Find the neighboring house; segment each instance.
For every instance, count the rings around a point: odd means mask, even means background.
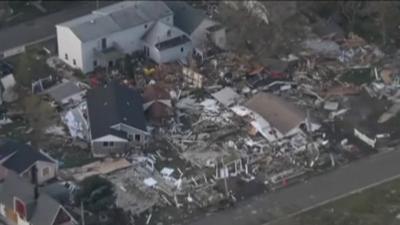
[[[78,224],[77,222],[61,204],[46,194],[40,192],[36,184],[26,181],[13,172],[4,168],[0,168],[1,172],[0,183],[0,218],[2,217],[8,224],[25,225],[71,225]]]
[[[195,48],[204,49],[205,46],[208,40],[210,40],[217,46],[223,49],[226,48],[226,31],[224,27],[219,24],[219,23],[208,18],[204,10],[194,8],[187,3],[183,1],[166,1],[167,6],[173,11],[174,17],[174,23],[176,27],[177,27],[189,35],[192,41]]]
[[[70,81],[66,81],[52,87],[46,90],[45,93],[49,94],[59,105],[65,105],[71,103],[78,103],[82,101],[85,93],[85,91],[81,90],[75,83]]]
[[[91,14],[81,17],[56,25],[59,58],[72,67],[80,70],[85,73],[93,71],[97,66],[106,67],[110,67],[114,66],[117,60],[128,54],[139,51],[143,52],[157,62],[162,63],[181,59],[186,57],[188,53],[192,52],[191,42],[187,35],[177,30],[174,26],[173,13],[163,1],[123,1],[94,11]],[[155,40],[149,37],[155,37]]]
[[[30,146],[8,139],[0,139],[0,164],[6,168],[15,172],[21,176],[27,178],[31,177],[30,170],[34,165],[38,170],[38,183],[41,184],[56,177],[58,169],[58,163],[53,159],[51,157],[40,151],[35,150]]]
[[[129,143],[140,145],[146,142],[149,134],[147,130],[143,107],[143,99],[135,90],[119,84],[115,82],[111,82],[105,87],[101,87],[89,90],[87,94],[87,111],[90,133],[90,139],[93,155],[96,157],[103,157],[111,154],[122,153],[128,150]]]
[[[169,92],[165,88],[160,85],[154,84],[156,85],[149,85],[145,87],[143,92],[144,104],[144,109],[149,117],[152,123],[159,125],[163,124],[165,121],[171,117],[173,113],[172,109],[172,105],[171,98]]]
[[[154,24],[142,38],[145,46],[144,50],[147,57],[149,57],[159,64],[173,61],[177,59],[183,58],[187,56],[191,53],[193,48],[190,38],[183,32],[179,29],[171,25],[159,21]]]
[[[250,99],[245,103],[245,107],[260,115],[264,119],[268,122],[277,134],[275,136],[282,137],[289,136],[301,131],[300,126],[302,125],[306,126],[308,122],[307,121],[307,114],[300,108],[294,104],[278,96],[271,94],[261,92],[257,94]],[[311,130],[316,130],[319,126],[315,123],[313,123],[310,118],[308,125],[311,125]]]
[[[16,100],[16,94],[13,89],[16,85],[16,81],[13,74],[13,70],[12,66],[4,62],[0,61],[0,106],[3,101],[7,102],[11,102],[15,100]]]

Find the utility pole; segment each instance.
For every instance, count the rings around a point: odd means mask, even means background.
[[[81,225],[85,225],[84,210],[84,205],[82,200],[81,203],[81,222],[82,220]]]
[[[226,169],[223,158],[222,159],[222,166],[224,173],[223,172],[224,176],[224,182],[225,192],[227,197],[229,196],[228,187],[227,180],[227,176],[229,173],[229,172],[228,170],[228,174],[225,174],[226,170]]]

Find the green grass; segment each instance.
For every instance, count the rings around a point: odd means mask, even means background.
[[[350,83],[354,84],[359,85],[366,83],[367,84],[371,83],[374,79],[374,77],[370,68],[363,68],[359,69],[352,69],[343,74],[340,78],[341,81]]]
[[[272,224],[275,225],[301,225],[305,224],[314,225],[349,225],[353,224],[366,225],[385,225],[400,224],[400,220],[395,217],[400,214],[400,179],[387,183],[381,185],[336,201],[289,219]]]
[[[15,70],[14,73],[15,78],[18,84],[24,87],[31,88],[31,84],[33,80],[40,78],[46,77],[55,73],[46,63],[46,57],[40,54],[39,49],[35,48],[30,48],[24,53],[7,59],[8,62],[13,65]]]

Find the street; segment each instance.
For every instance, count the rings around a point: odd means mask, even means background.
[[[283,218],[289,215],[293,215],[307,210],[369,187],[400,177],[400,151],[391,151],[373,155],[368,158],[362,159],[328,173],[312,178],[306,182],[289,187],[276,192],[267,194],[246,200],[236,205],[236,207],[220,212],[215,213],[197,220],[191,225],[258,225],[270,223]]]
[[[96,8],[96,1],[90,1],[88,2],[82,2],[81,6],[66,9],[62,11],[38,18],[32,21],[27,22],[19,24],[15,26],[3,29],[0,30],[0,53],[6,50],[21,46],[25,44],[35,43],[35,42],[53,37],[55,37],[56,33],[55,25],[60,23],[89,13]],[[111,3],[102,2],[101,7]]]

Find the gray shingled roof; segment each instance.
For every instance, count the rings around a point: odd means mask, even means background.
[[[21,143],[8,139],[0,139],[0,155],[4,156],[7,155],[13,155],[1,164],[8,169],[9,169],[18,173],[22,173],[30,167],[37,161],[42,161],[54,163],[54,161],[49,158],[45,155],[40,152],[33,149],[29,146],[25,144]]]
[[[120,27],[115,22],[113,19],[107,16],[89,15],[82,18],[78,18],[77,20],[81,21],[75,25],[69,26],[73,33],[83,42],[84,42],[105,36],[112,33],[120,31]]]
[[[108,86],[104,88],[102,87],[89,90],[87,96],[88,113],[92,140],[109,134],[121,136],[109,127],[121,123],[134,127],[140,130],[146,131],[146,124],[143,109],[143,101],[141,96],[136,91],[125,86],[123,86],[115,82],[111,82]]]
[[[46,91],[56,102],[61,103],[64,99],[80,92],[81,92],[81,89],[73,82],[69,81],[57,85],[50,88]]]
[[[7,208],[13,208],[13,202],[14,196],[24,201],[27,206],[28,220],[32,225],[52,225],[52,221],[56,216],[61,206],[58,202],[47,195],[48,194],[41,193],[35,202],[34,195],[34,186],[30,183],[24,180],[16,174],[9,170],[8,173],[4,180],[0,184],[0,202],[4,203]]]
[[[162,18],[173,14],[172,12],[163,1],[123,1],[94,11],[91,14],[81,17],[60,24],[58,25],[70,28],[75,35],[83,42],[92,40],[103,37],[109,34],[128,29],[132,27]]]
[[[265,119],[270,123],[283,134],[285,134],[297,126],[306,119],[306,114],[303,110],[293,103],[286,100],[281,97],[271,94],[262,92],[257,94],[250,99],[245,103],[245,106],[261,115]]]
[[[190,35],[201,23],[207,16],[203,10],[194,8],[185,2],[181,1],[166,1],[167,6],[171,9],[174,14],[174,25],[186,33]]]
[[[179,29],[175,27],[169,25],[159,21],[153,25],[145,34],[142,38],[147,44],[151,45],[155,45],[162,42],[170,40],[176,37],[182,36],[186,36],[186,34]],[[169,31],[171,34],[169,37],[167,34]]]

